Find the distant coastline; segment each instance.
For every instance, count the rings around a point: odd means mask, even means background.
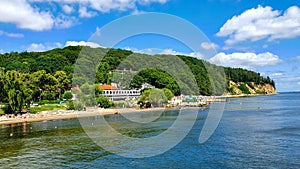
[[[3,115],[0,119],[0,125],[6,125],[22,123],[40,122],[44,121],[61,120],[72,119],[84,117],[89,117],[105,115],[119,114],[130,113],[149,112],[154,111],[170,110],[174,110],[179,109],[175,107],[173,108],[165,108],[159,107],[157,108],[142,109],[128,108],[111,108],[107,109],[101,108],[89,108],[85,111],[63,110],[52,111],[48,111],[40,112],[36,114],[31,114],[30,117],[23,116],[26,118],[21,117],[11,118],[9,118],[5,119]],[[277,95],[275,94],[241,94],[239,95],[232,95],[214,96],[217,98],[238,98],[247,97],[264,96]]]

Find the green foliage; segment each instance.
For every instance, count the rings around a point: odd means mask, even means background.
[[[10,105],[5,105],[1,108],[2,110],[5,114],[14,114],[15,112],[11,107]]]
[[[140,108],[143,108],[145,104],[142,100],[140,100],[136,103],[138,104]]]
[[[73,97],[73,96],[72,92],[65,92],[63,96],[63,98],[67,100],[71,100]]]
[[[237,87],[245,94],[251,94],[249,90],[245,84],[241,84]]]
[[[43,92],[41,96],[42,98],[42,100],[56,100],[56,98],[58,94],[57,92],[46,91],[44,92]]]
[[[174,95],[171,90],[170,90],[166,88],[161,89],[163,90],[163,92],[165,95],[167,99],[167,100],[171,100],[174,96]]]
[[[152,104],[150,102],[146,102],[145,105],[146,108],[151,108],[152,106]]]
[[[156,88],[152,89],[148,89],[143,92],[141,97],[140,99],[140,103],[144,103],[151,102],[149,103],[155,106],[160,106],[164,103],[167,103],[168,99],[169,96],[170,98],[170,99],[174,96],[172,92],[168,89],[159,89]],[[168,94],[168,98],[167,96]]]
[[[265,83],[270,84],[274,87],[275,87],[275,83],[274,81],[269,78],[271,77],[266,77],[266,78],[260,75],[260,73],[258,73],[251,71],[240,68],[230,68],[228,67],[224,69],[226,74],[229,79],[235,82],[244,82],[248,84],[252,82],[256,83],[257,84],[263,84]]]
[[[5,114],[4,110],[1,108],[0,111],[0,115]]]
[[[2,75],[0,80],[2,84],[3,89],[1,91],[3,95],[4,96],[1,96],[6,98],[12,110],[16,113],[21,112],[22,109],[30,106],[30,102],[32,98],[33,91],[29,88],[29,81],[28,83],[22,74],[16,71],[7,71],[5,74],[3,70],[0,70]]]
[[[102,96],[98,97],[96,99],[97,104],[99,104],[99,107],[105,108],[109,108],[114,106],[114,103],[109,100],[109,98]]]
[[[141,85],[144,83],[148,83],[156,87],[162,89],[162,88],[166,88],[170,90],[176,95],[180,95],[180,89],[174,78],[167,73],[163,71],[157,69],[151,68],[152,69],[147,69],[140,72],[134,77],[132,82],[131,85],[132,88],[141,88]]]
[[[101,62],[98,67],[96,74],[96,77],[95,82],[97,83],[101,83],[105,84],[110,83],[111,78],[111,74],[109,73],[110,71],[110,65],[106,62]]]
[[[67,102],[67,110],[78,110],[79,111],[84,110],[85,107],[83,103],[81,102],[76,101],[76,102],[70,100],[70,101]]]

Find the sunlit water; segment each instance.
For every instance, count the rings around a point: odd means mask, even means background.
[[[3,168],[300,168],[300,93],[284,93],[273,96],[266,96],[230,99],[226,106],[222,119],[216,131],[208,141],[202,144],[198,142],[199,136],[207,115],[207,110],[199,110],[197,120],[193,128],[184,140],[179,144],[170,150],[160,155],[148,158],[135,159],[131,158],[127,158],[112,154],[104,150],[93,142],[85,133],[77,119],[42,122],[27,124],[10,125],[0,126],[0,167]],[[124,120],[120,115],[111,115],[106,117],[112,126],[114,126],[119,132],[132,137],[151,137],[159,134],[169,127],[178,114],[178,112],[168,112],[163,114],[162,118],[151,125],[133,125],[128,121]]]

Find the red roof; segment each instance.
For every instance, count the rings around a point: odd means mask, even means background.
[[[99,88],[99,89],[104,90],[117,90],[119,89],[115,86],[103,84],[105,85],[101,85],[100,83]]]

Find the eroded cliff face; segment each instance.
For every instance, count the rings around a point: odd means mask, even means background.
[[[228,94],[234,95],[249,94],[275,94],[277,93],[275,88],[272,85],[268,84],[255,84],[254,82],[248,83],[240,82],[236,83],[232,81],[229,82]]]

